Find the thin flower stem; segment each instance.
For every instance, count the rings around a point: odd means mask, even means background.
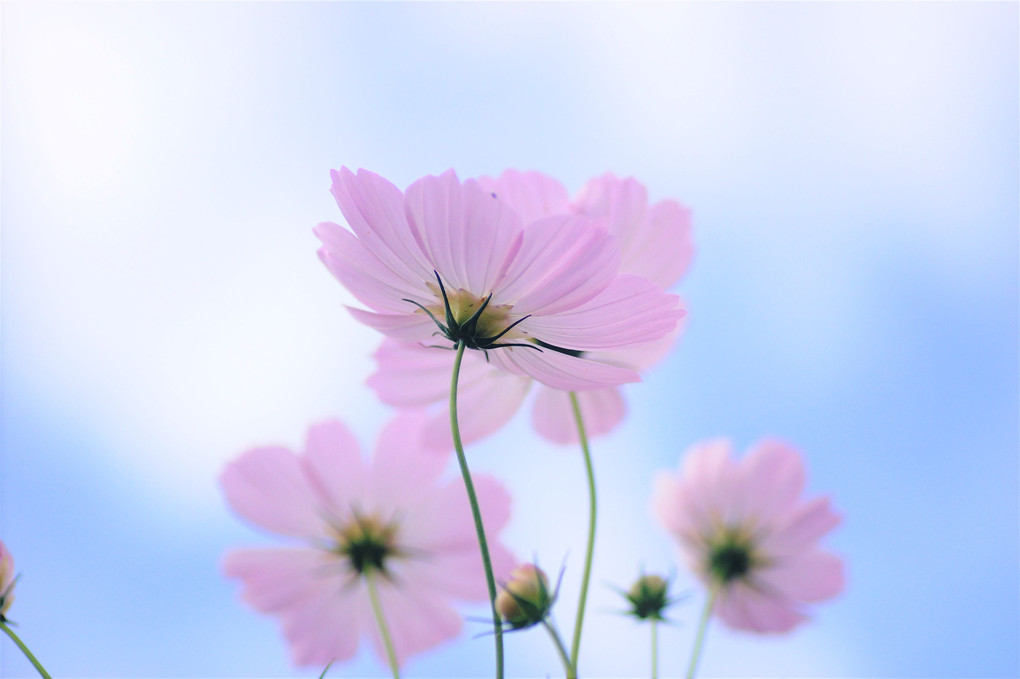
[[[481,514],[471,475],[468,467],[460,434],[457,410],[457,392],[460,368],[465,348],[463,341],[457,343],[455,360],[451,379],[450,400],[450,417],[451,431],[458,461],[470,503],[485,572],[492,613],[496,654],[496,679],[504,679],[504,660],[502,622],[495,605],[497,590]]]
[[[697,668],[704,642],[705,634],[714,604],[716,599],[717,591],[717,587],[711,587],[704,608],[701,615],[690,662],[686,676],[686,679],[693,679]]]
[[[657,679],[658,675],[658,670],[657,629],[658,631],[657,621],[654,617],[650,619],[651,631],[651,679]]]
[[[45,679],[51,679],[51,677],[27,647],[11,629],[4,620],[0,617],[0,627],[10,637],[39,673]]]
[[[379,598],[375,580],[375,573],[373,569],[369,568],[364,573],[366,584],[374,615],[380,631],[384,644],[388,660],[394,679],[400,679],[399,674],[399,666],[392,640],[383,612]]]
[[[576,679],[577,675],[561,638],[555,629],[546,619],[542,619],[542,624],[548,631],[558,652],[565,669],[567,679]]]
[[[587,478],[589,494],[589,521],[584,569],[571,650],[571,665],[576,675],[578,668],[581,636],[591,572],[595,537],[597,510],[596,492],[593,466],[586,432],[578,400],[575,392],[570,392],[570,399],[582,449]]]

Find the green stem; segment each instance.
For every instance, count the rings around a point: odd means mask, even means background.
[[[39,673],[45,679],[51,679],[51,677],[27,647],[10,628],[2,617],[0,617],[0,627],[10,637]]]
[[[713,586],[709,592],[704,608],[701,615],[690,662],[686,676],[686,679],[693,679],[697,668],[704,642],[705,634],[717,594],[717,589]]]
[[[384,644],[388,660],[394,679],[399,679],[399,666],[392,640],[381,606],[375,581],[375,572],[370,568],[364,572],[366,584],[374,615],[380,631]]]
[[[497,591],[481,514],[471,475],[467,463],[460,434],[457,410],[457,391],[460,369],[465,347],[464,342],[458,342],[451,381],[450,398],[450,425],[455,449],[471,508],[485,572],[495,633],[494,635],[496,652],[496,679],[503,679],[504,671],[502,622],[495,605]]]
[[[548,631],[558,652],[566,672],[567,679],[576,679],[577,675],[562,640],[556,630],[549,623],[547,619],[543,619],[542,624]]]
[[[651,652],[652,656],[651,665],[651,679],[657,679],[658,675],[657,628],[657,621],[654,617],[650,619],[651,629]]]
[[[578,669],[581,635],[590,580],[594,547],[597,511],[596,493],[593,466],[587,437],[582,415],[577,397],[575,392],[570,392],[570,399],[576,425],[583,454],[589,491],[589,521],[584,569],[571,650],[571,662],[575,675]]]

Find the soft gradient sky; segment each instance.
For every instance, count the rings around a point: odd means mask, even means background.
[[[22,574],[12,618],[54,677],[317,677],[318,669],[293,669],[275,621],[246,610],[218,565],[229,547],[268,541],[228,514],[215,482],[223,463],[258,443],[301,444],[308,423],[340,416],[369,444],[389,414],[364,385],[379,337],[354,323],[342,307],[353,300],[316,261],[315,223],[342,219],[328,191],[330,167],[367,167],[402,185],[453,166],[462,177],[528,168],[551,172],[573,191],[603,171],[639,177],[654,199],[677,198],[693,209],[698,255],[680,290],[690,306],[688,330],[678,349],[644,383],[627,388],[631,412],[624,427],[593,445],[603,518],[581,669],[589,677],[638,677],[648,673],[647,630],[611,613],[621,606],[607,584],[627,585],[639,571],[677,568],[673,546],[646,513],[651,479],[698,439],[726,434],[742,449],[765,434],[795,441],[808,457],[811,493],[830,493],[846,520],[828,543],[848,559],[848,591],[793,635],[767,639],[710,628],[704,676],[1003,677],[1020,674],[1018,590],[1018,5],[1006,2],[586,4],[3,3],[2,22],[2,474],[0,531]],[[568,567],[557,618],[569,630],[583,552],[585,490],[579,454],[541,442],[521,416],[498,436],[468,450],[474,468],[502,475],[516,499],[508,540],[519,556]],[[478,677],[491,671],[491,641],[465,639],[409,663],[409,675]],[[662,636],[662,674],[683,673],[701,596],[681,569],[677,587],[696,592]],[[509,638],[509,675],[529,678],[559,671],[549,641],[534,631]],[[329,676],[385,676],[385,667],[365,651]],[[0,675],[33,676],[29,664],[2,638]]]

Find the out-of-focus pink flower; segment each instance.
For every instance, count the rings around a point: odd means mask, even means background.
[[[652,501],[653,514],[677,540],[690,568],[706,586],[717,591],[714,612],[732,628],[757,632],[786,632],[807,618],[804,604],[823,601],[839,595],[845,583],[842,559],[817,547],[819,540],[841,522],[839,516],[830,508],[828,498],[801,499],[806,473],[799,453],[782,442],[767,440],[757,443],[739,463],[731,458],[731,443],[720,439],[698,443],[685,454],[677,476],[665,473],[657,478]]]
[[[14,600],[14,593],[13,591],[16,579],[13,557],[7,549],[4,543],[0,540],[0,620],[4,619],[6,614]]]
[[[379,658],[385,658],[384,647],[374,619],[363,575],[372,570],[399,663],[459,634],[462,620],[450,605],[452,600],[487,601],[488,594],[474,526],[461,479],[440,480],[448,456],[421,453],[420,434],[424,423],[420,414],[406,411],[384,428],[371,461],[363,460],[356,440],[342,423],[333,420],[310,428],[304,452],[299,455],[279,446],[252,449],[227,466],[219,481],[232,510],[258,527],[295,539],[296,544],[289,547],[235,550],[225,556],[224,571],[243,582],[243,599],[257,610],[278,616],[296,664],[321,666],[354,656],[362,636],[368,634]],[[489,539],[489,547],[496,577],[506,577],[515,561],[498,537],[509,518],[510,498],[502,486],[490,476],[473,477]]]
[[[368,171],[334,170],[332,191],[353,233],[333,223],[321,223],[315,230],[323,245],[318,254],[329,270],[371,311],[351,309],[356,318],[395,339],[451,349],[459,341],[510,373],[529,376],[557,389],[594,389],[640,379],[630,368],[587,359],[587,352],[610,350],[656,340],[674,329],[683,312],[677,308],[678,299],[642,277],[618,274],[621,255],[615,239],[584,216],[561,214],[531,221],[523,227],[515,211],[473,179],[462,184],[452,171],[418,180],[403,193],[388,181]]]
[[[663,200],[649,207],[645,187],[633,179],[620,179],[610,174],[591,180],[571,202],[565,188],[556,180],[542,173],[507,170],[497,179],[483,177],[477,182],[512,208],[527,223],[558,216],[577,215],[595,220],[588,227],[607,228],[621,247],[621,274],[644,277],[663,290],[677,282],[686,272],[693,255],[689,211],[673,200]],[[368,381],[384,402],[400,407],[425,406],[447,400],[452,357],[438,355],[419,344],[388,340],[375,355],[380,367]],[[532,382],[529,378],[500,371],[477,356],[468,355],[463,361],[464,374],[470,373],[471,398],[462,398],[460,408],[462,439],[467,443],[494,432],[511,418],[520,407]],[[568,392],[539,385],[532,412],[533,425],[542,436],[557,443],[577,443],[578,437]],[[624,367],[640,373],[661,359],[671,348],[682,330],[682,321],[671,332],[651,342],[583,353],[589,363]],[[626,406],[619,388],[612,386],[576,392],[590,438],[611,432],[625,417]],[[451,441],[444,407],[434,410],[428,436],[431,443],[444,446]]]

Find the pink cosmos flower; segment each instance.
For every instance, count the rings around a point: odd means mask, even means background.
[[[14,595],[13,591],[16,579],[13,558],[11,554],[7,549],[4,543],[0,540],[0,620],[4,620],[7,612],[14,600]]]
[[[417,180],[403,193],[388,181],[368,171],[333,171],[333,193],[352,231],[331,223],[320,224],[315,231],[323,245],[318,254],[329,270],[370,310],[350,309],[356,318],[395,339],[450,349],[460,342],[502,370],[534,378],[554,388],[566,390],[600,388],[640,379],[631,368],[588,359],[586,354],[654,341],[673,330],[682,313],[677,307],[678,300],[644,278],[618,274],[621,255],[614,239],[585,216],[562,214],[522,222],[513,209],[473,179],[462,184],[453,171]]]
[[[556,216],[577,215],[598,220],[587,223],[592,228],[607,228],[621,246],[621,274],[646,278],[663,290],[677,282],[688,268],[693,255],[689,211],[670,199],[648,206],[646,189],[634,179],[621,180],[610,174],[591,180],[572,202],[561,183],[542,173],[507,170],[497,179],[483,177],[477,182],[512,208],[524,221],[533,222]],[[431,351],[420,344],[387,340],[376,354],[379,369],[368,381],[384,402],[399,407],[417,407],[446,402],[452,358]],[[466,356],[462,365],[461,434],[466,443],[492,433],[508,421],[521,406],[533,383],[530,377],[499,371],[476,355]],[[578,438],[568,394],[561,389],[539,385],[532,411],[533,424],[542,436],[557,443],[574,443]],[[683,329],[679,323],[672,331],[653,342],[582,353],[591,363],[625,367],[639,373],[663,358]],[[622,421],[627,408],[619,388],[612,386],[577,392],[588,435],[592,437],[608,433]],[[444,405],[435,409],[426,435],[431,445],[446,447],[450,440]]]
[[[799,453],[784,443],[767,440],[757,443],[739,463],[731,459],[731,444],[724,440],[712,440],[693,445],[682,460],[678,476],[664,474],[657,478],[652,501],[653,514],[678,541],[690,568],[705,585],[717,592],[714,611],[731,628],[757,632],[786,632],[807,618],[804,604],[823,601],[837,596],[845,585],[842,559],[818,547],[819,540],[840,522],[840,517],[830,508],[828,498],[800,499],[806,474]]]
[[[296,665],[324,666],[331,661],[349,659],[355,654],[361,637],[367,634],[379,658],[386,658],[363,576],[371,570],[399,663],[458,635],[462,620],[450,605],[453,600],[488,601],[488,592],[466,494],[461,479],[440,480],[449,456],[421,453],[420,438],[423,422],[421,415],[409,412],[398,415],[382,432],[373,459],[363,460],[356,441],[344,425],[334,420],[310,428],[304,452],[299,455],[279,446],[252,449],[227,466],[219,481],[233,511],[259,527],[296,540],[289,547],[235,550],[227,554],[223,567],[227,575],[242,580],[244,600],[258,610],[279,617]],[[514,565],[513,557],[497,538],[509,519],[510,498],[501,485],[489,476],[475,476],[474,480],[489,537],[492,562],[497,577],[505,577]]]

